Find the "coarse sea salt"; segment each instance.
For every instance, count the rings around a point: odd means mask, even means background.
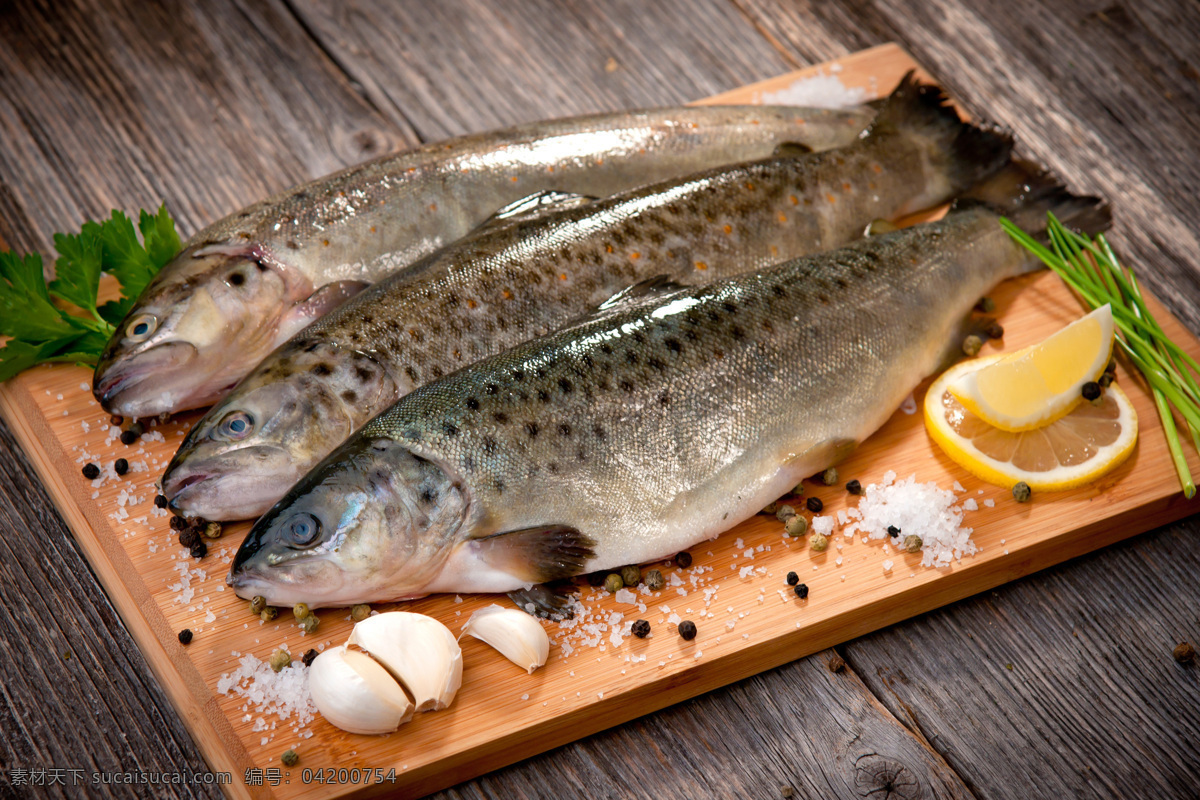
[[[858,504],[863,519],[849,527],[849,532],[862,531],[873,539],[887,539],[887,526],[895,526],[904,531],[919,532],[922,538],[922,566],[946,567],[952,559],[958,560],[977,551],[977,547],[970,537],[973,529],[962,526],[963,512],[955,503],[956,498],[953,492],[939,488],[936,483],[917,483],[915,474],[897,483],[895,472],[888,470],[880,484],[868,485]]]
[[[866,91],[860,88],[849,88],[835,75],[820,74],[794,81],[788,86],[778,91],[770,92],[763,92],[761,100],[763,104],[780,105],[793,105],[826,108],[846,108],[862,104],[866,98]]]
[[[277,673],[269,665],[250,654],[240,656],[237,669],[230,673],[223,674],[217,681],[217,691],[224,695],[232,694],[242,698],[260,715],[274,715],[281,721],[293,720],[296,729],[313,721],[317,710],[312,701],[308,686],[307,674],[308,668],[301,662],[294,662]]]

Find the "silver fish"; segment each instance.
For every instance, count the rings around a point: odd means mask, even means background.
[[[368,423],[303,479],[255,525],[235,558],[229,580],[240,596],[262,595],[275,606],[301,601],[317,606],[396,600],[437,592],[509,592],[548,580],[662,558],[717,535],[756,513],[802,479],[825,468],[881,426],[918,382],[937,367],[976,300],[998,281],[1031,267],[1029,255],[1001,230],[996,211],[978,204],[936,222],[864,240],[844,249],[799,259],[779,267],[628,303],[422,386]],[[1016,221],[1034,228],[1051,206],[1061,218],[1094,231],[1107,225],[1107,209],[1037,181]]]
[[[372,283],[462,236],[502,206],[544,188],[602,196],[643,184],[723,164],[764,157],[784,142],[819,151],[851,141],[870,120],[870,111],[736,106],[622,112],[534,123],[500,131],[464,136],[378,159],[285,191],[228,216],[196,234],[147,287],[112,338],[97,365],[92,390],[106,411],[139,418],[208,405],[230,388],[264,356],[304,326]]]
[[[299,478],[370,417],[418,385],[555,328],[597,306],[622,288],[659,275],[689,283],[725,277],[854,240],[872,219],[906,213],[944,201],[1007,161],[1011,142],[1006,136],[963,124],[934,87],[919,87],[907,79],[888,101],[869,133],[851,145],[824,153],[771,158],[652,185],[556,213],[536,206],[494,223],[370,289],[305,330],[269,356],[194,426],[164,475],[162,487],[176,512],[217,520],[253,516],[265,512]]]

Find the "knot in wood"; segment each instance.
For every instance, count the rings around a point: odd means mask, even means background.
[[[876,754],[866,754],[855,760],[855,785],[858,795],[875,800],[916,800],[924,795],[918,780],[913,772],[899,762]]]

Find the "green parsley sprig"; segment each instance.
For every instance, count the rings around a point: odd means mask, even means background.
[[[1200,386],[1197,381],[1200,364],[1168,337],[1147,307],[1133,271],[1121,266],[1102,233],[1094,239],[1068,229],[1052,214],[1048,214],[1049,249],[1007,219],[1000,222],[1013,239],[1034,254],[1056,273],[1092,308],[1110,303],[1117,328],[1115,337],[1118,346],[1143,375],[1150,386],[1185,497],[1192,498],[1196,490],[1180,441],[1172,409],[1180,414],[1189,431],[1193,443],[1200,451]]]
[[[0,336],[12,337],[0,350],[0,382],[38,363],[59,362],[95,364],[110,337],[154,275],[181,250],[182,244],[164,204],[153,214],[141,209],[136,230],[132,220],[121,211],[113,211],[110,219],[101,222],[87,221],[78,234],[55,234],[54,242],[57,255],[54,281],[45,282],[41,254],[18,255],[10,251],[0,251]],[[98,289],[101,272],[113,275],[120,285],[121,299],[98,305]],[[66,303],[79,309],[83,315],[67,312]]]

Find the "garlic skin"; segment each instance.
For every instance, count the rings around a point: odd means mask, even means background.
[[[313,661],[308,672],[309,689],[314,703],[325,719],[340,729],[353,733],[366,734],[383,734],[392,732],[412,718],[413,706],[401,688],[385,669],[363,653],[348,650],[344,645],[325,650]]]
[[[366,651],[400,682],[413,698],[416,712],[442,710],[451,704],[462,682],[462,664],[461,649],[451,631],[438,621],[425,615],[407,612],[388,612],[369,617],[355,625],[347,642]]]
[[[463,627],[461,635],[470,635],[493,647],[514,664],[527,670],[529,674],[546,663],[549,652],[549,638],[541,624],[532,616],[520,610],[493,604],[474,612]]]

